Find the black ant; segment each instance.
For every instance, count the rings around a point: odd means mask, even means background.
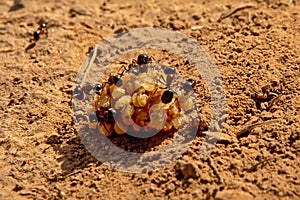
[[[107,84],[110,86],[115,85],[119,87],[122,85],[122,81],[121,76],[117,75],[110,75],[107,82],[105,82],[101,85],[102,84],[97,84],[94,86],[94,90],[96,94],[100,95],[101,90],[104,88],[105,88],[106,83]],[[107,92],[106,90],[107,95],[110,95],[110,90],[108,86]]]
[[[118,74],[121,76],[125,75],[123,74],[129,72],[134,74],[137,75],[139,74],[137,73],[142,73],[147,71],[147,67],[143,66],[150,63],[155,59],[151,56],[150,58],[148,55],[144,54],[140,54],[137,59],[138,60],[133,59],[131,64],[129,64],[127,68],[124,65],[120,68],[124,70],[120,73]]]
[[[158,89],[159,88],[164,90],[164,91],[160,98],[161,98],[161,102],[165,104],[167,104],[171,102],[173,98],[176,93],[175,92],[171,90],[166,87],[160,87],[156,88],[150,99],[152,99],[154,96]]]
[[[171,102],[174,96],[174,92],[168,89],[169,90],[165,90],[162,95],[161,97],[161,101],[165,104],[167,104]]]
[[[182,87],[183,87],[183,88],[186,93],[186,94],[193,90],[194,86],[195,88],[196,82],[196,81],[192,79],[188,79],[187,82],[184,83]]]
[[[87,84],[83,86],[82,87],[78,85],[75,88],[73,92],[74,97],[79,100],[83,100],[84,99],[84,95],[88,93],[93,89],[92,85],[88,84]]]
[[[100,90],[101,92],[102,86],[100,84],[97,84],[94,86],[94,90],[96,94],[100,95]]]
[[[107,82],[109,85],[113,85],[114,84],[118,86],[121,86],[122,84],[122,80],[120,76],[118,75],[114,75],[116,76],[111,75],[108,80]]]
[[[109,131],[105,125],[105,122],[109,124],[113,124],[115,123],[115,119],[117,116],[117,111],[115,109],[111,108],[100,108],[102,109],[90,113],[89,118],[90,123],[95,123],[97,122],[103,125],[107,132],[109,132]]]
[[[45,34],[47,38],[48,34],[48,32],[46,28],[46,24],[45,23],[41,23],[43,24],[40,24],[40,26],[33,34],[33,39],[29,40],[32,41],[38,41],[40,39],[40,35],[43,34]]]
[[[96,111],[96,114],[98,122],[102,123],[106,122],[110,124],[113,124],[115,122],[115,118],[117,115],[117,111],[113,108],[101,108],[101,109]]]
[[[133,60],[131,65],[129,65],[130,68],[134,67],[138,69],[138,72],[142,73],[147,71],[148,68],[145,65],[152,63],[153,60],[155,60],[154,57],[150,56],[149,56],[146,54],[140,54],[137,59],[138,60]]]
[[[144,54],[140,54],[137,59],[137,64],[139,65],[148,64],[152,61],[151,57],[147,56],[149,55]]]
[[[167,76],[166,84],[168,88],[169,86],[170,88],[171,83],[173,80],[175,76],[176,71],[174,67],[170,66],[168,66],[164,68],[164,72]]]

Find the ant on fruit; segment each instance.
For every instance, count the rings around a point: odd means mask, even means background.
[[[172,89],[168,89],[168,87],[157,87],[153,93],[151,98],[149,99],[153,99],[153,98],[158,89],[159,88],[163,90],[164,90],[160,98],[161,102],[165,104],[167,104],[171,102],[172,102],[172,101],[174,97],[175,96],[177,100],[178,100],[176,96],[176,92],[171,90]],[[155,101],[156,101],[156,100],[153,100]],[[154,98],[155,99],[157,98]]]
[[[83,100],[85,95],[86,94],[87,94],[93,89],[92,85],[88,84],[85,85],[81,87],[80,85],[76,85],[75,89],[74,87],[73,95],[76,99],[81,100]]]
[[[122,85],[122,81],[121,76],[117,75],[110,75],[108,79],[109,80],[105,82],[101,85],[102,84],[96,84],[94,87],[94,92],[99,95],[100,95],[101,90],[104,88],[106,88],[105,85],[108,84],[110,86],[115,85],[119,87]],[[110,89],[108,88],[106,92],[108,96],[109,94],[110,96]]]
[[[194,86],[195,88],[196,82],[196,81],[192,79],[188,79],[183,85],[182,87],[183,89],[186,93],[186,94],[193,90]]]
[[[168,89],[164,91],[161,97],[161,101],[165,104],[167,104],[171,102],[174,96],[174,92]]]
[[[171,66],[168,66],[164,68],[164,72],[167,76],[167,79],[165,80],[167,87],[171,87],[170,86],[175,76],[176,70],[175,68]]]
[[[152,63],[153,60],[155,60],[154,57],[150,56],[149,56],[146,54],[140,54],[137,59],[138,60],[133,59],[131,65],[130,63],[127,69],[125,66],[122,66],[123,70],[124,69],[121,73],[122,76],[125,72],[130,72],[136,75],[139,73],[142,73],[147,71],[147,67],[145,65]]]
[[[89,119],[90,123],[95,123],[97,122],[104,126],[105,130],[109,133],[110,132],[107,128],[105,124],[106,123],[110,124],[114,124],[115,122],[115,118],[117,115],[117,111],[113,108],[101,108],[101,109],[94,112],[91,112],[89,115]]]
[[[35,42],[39,40],[40,39],[40,35],[45,34],[47,38],[48,34],[48,32],[46,28],[46,24],[44,23],[40,24],[40,27],[33,33],[33,37],[30,41],[30,42],[35,41]]]
[[[113,75],[115,76],[111,75],[110,76],[107,82],[109,85],[113,85],[114,84],[118,86],[121,86],[122,84],[122,80],[120,76],[118,75]]]
[[[152,62],[152,57],[150,57],[146,54],[140,54],[137,59],[137,64],[140,65],[148,64]]]

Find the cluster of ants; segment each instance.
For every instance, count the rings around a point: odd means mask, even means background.
[[[119,75],[113,75],[109,76],[108,81],[103,83],[102,85],[100,84],[96,84],[94,88],[95,93],[99,95],[102,88],[104,88],[106,84],[111,85],[121,86],[122,84],[122,76],[126,73],[134,73],[132,74],[137,75],[140,73],[146,72],[148,68],[144,65],[150,64],[154,59],[153,57],[149,57],[148,55],[144,54],[140,54],[137,59],[138,60],[133,60],[131,64],[129,64],[127,68],[124,66],[120,67],[122,71],[117,74]],[[110,107],[111,108],[102,108],[99,110],[90,113],[89,119],[91,123],[96,122],[104,123],[105,122],[112,124],[115,122],[115,117],[118,117],[117,112],[115,109]],[[173,93],[171,90],[167,90],[163,93],[162,98],[162,102],[167,103],[171,102],[171,101],[173,97]],[[169,69],[165,71],[170,75],[175,74],[175,69],[172,67],[167,67]],[[110,91],[108,91],[108,96],[110,93]]]
[[[137,58],[137,60],[133,60],[128,66],[122,66],[116,75],[110,75],[107,81],[101,84],[96,84],[92,89],[92,86],[82,86],[84,88],[76,87],[74,91],[74,96],[78,99],[84,99],[84,91],[90,91],[93,89],[96,94],[100,96],[102,90],[106,87],[106,95],[110,96],[112,92],[107,89],[114,85],[119,87],[123,85],[122,78],[125,73],[132,73],[137,76],[140,73],[146,73],[148,69],[148,64],[153,63],[154,58],[145,54],[140,54]],[[89,115],[89,119],[90,123],[95,123],[99,122],[100,125],[104,125],[107,132],[109,130],[105,127],[105,123],[114,124],[118,117],[117,111],[111,107],[101,107],[92,112]],[[163,71],[166,76],[165,87],[160,99],[162,103],[167,104],[171,102],[176,94],[177,93],[169,88],[175,76],[176,71],[174,67],[170,66],[163,67]],[[182,86],[183,90],[187,93],[191,91],[195,85],[195,81],[189,78]]]

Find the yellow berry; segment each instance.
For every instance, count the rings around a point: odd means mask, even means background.
[[[112,93],[112,97],[113,99],[117,99],[125,95],[125,89],[124,89],[120,87],[115,87]]]
[[[127,95],[123,96],[119,99],[116,101],[114,108],[117,110],[122,107],[126,105],[129,105],[131,101],[131,96]]]
[[[182,101],[181,107],[184,111],[188,111],[192,109],[193,109],[194,105],[193,98],[187,98],[183,103]]]
[[[181,124],[181,122],[180,117],[176,117],[176,118],[172,120],[172,125],[173,125],[175,129],[179,129],[179,128]]]
[[[149,97],[145,94],[143,94],[137,97],[138,104],[140,107],[144,107],[146,105],[148,98]]]
[[[144,83],[140,85],[147,91],[154,91],[155,89],[155,85],[147,83]]]

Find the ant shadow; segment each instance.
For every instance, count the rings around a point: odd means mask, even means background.
[[[36,43],[34,42],[30,44],[25,48],[25,50],[26,52],[31,49],[33,49],[36,45]]]
[[[66,126],[63,126],[62,129],[58,129],[59,134],[61,135],[52,135],[47,138],[46,143],[50,145],[55,151],[61,155],[57,160],[57,161],[61,163],[62,175],[64,176],[72,173],[78,170],[81,170],[87,167],[91,163],[96,163],[97,165],[101,165],[102,163],[95,159],[89,152],[82,143],[80,138],[77,134],[75,137],[68,138],[67,140],[62,136],[66,134],[68,130],[67,130]]]
[[[14,0],[14,4],[10,7],[9,12],[12,12],[17,11],[21,9],[25,8],[24,4],[22,4],[21,0]]]
[[[87,126],[77,132],[74,128],[76,135],[69,137],[73,130],[74,122],[72,122],[70,127],[65,123],[58,131],[58,135],[56,134],[49,136],[46,141],[54,150],[56,152],[61,155],[57,160],[61,164],[62,174],[63,177],[71,175],[77,171],[89,168],[91,163],[95,164],[97,167],[107,162],[112,163],[125,167],[137,167],[145,165],[145,162],[151,162],[158,159],[154,156],[143,162],[143,154],[149,152],[156,152],[155,148],[160,148],[160,145],[164,145],[170,141],[174,136],[176,130],[169,131],[167,132],[161,131],[154,136],[147,138],[136,138],[127,134],[119,135],[114,134],[109,137],[107,137],[97,131],[92,131]]]

